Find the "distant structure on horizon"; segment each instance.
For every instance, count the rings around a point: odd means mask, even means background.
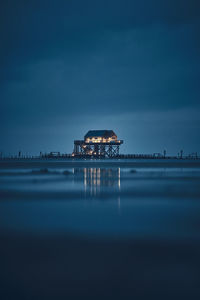
[[[113,130],[91,130],[87,132],[88,133],[84,136],[84,140],[75,140],[74,143],[74,150],[72,154],[72,156],[83,157],[115,157],[119,156],[119,148],[122,143],[123,145],[123,140],[117,140],[117,136],[114,132]]]

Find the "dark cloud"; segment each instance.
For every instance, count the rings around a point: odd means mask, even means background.
[[[200,14],[199,11],[200,5],[198,1],[194,0],[176,0],[174,1],[170,0],[164,1],[160,0],[122,1],[92,1],[69,1],[64,0],[58,1],[22,1],[16,0],[14,1],[5,1],[1,2],[0,19],[1,38],[2,44],[1,50],[5,55],[12,54],[17,60],[32,55],[34,58],[54,55],[58,52],[67,51],[80,51],[79,46],[89,48],[91,42],[99,38],[101,32],[107,30],[120,31],[127,30],[144,26],[159,25],[167,25],[171,26],[181,24],[189,24],[199,19]]]
[[[111,1],[65,1],[21,1],[1,1],[0,16],[0,35],[1,39],[0,56],[0,102],[2,137],[6,150],[15,136],[15,147],[19,146],[16,136],[21,136],[20,143],[28,139],[30,144],[34,134],[38,133],[38,140],[43,144],[43,134],[46,134],[46,148],[52,146],[47,140],[56,141],[55,127],[63,139],[65,135],[73,139],[70,129],[73,123],[74,133],[78,134],[82,128],[87,129],[95,126],[105,126],[110,127],[106,117],[110,116],[110,124],[120,132],[119,126],[125,130],[125,123],[116,121],[120,116],[129,113],[137,113],[141,116],[147,112],[154,112],[154,117],[161,113],[175,110],[179,112],[183,109],[199,110],[199,69],[200,65],[199,54],[200,40],[199,36],[200,14],[200,5],[198,1],[171,0]],[[129,123],[126,123],[127,132],[131,135],[134,119],[129,118]],[[144,133],[147,126],[143,121],[141,129],[137,121],[137,129]],[[194,122],[193,133],[198,131],[198,125]],[[162,144],[161,132],[158,132],[158,140]],[[186,122],[181,119],[182,128]],[[152,128],[159,124],[156,120]],[[187,136],[184,143],[187,144]]]

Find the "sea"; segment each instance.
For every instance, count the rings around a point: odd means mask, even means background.
[[[37,159],[27,160],[0,160],[0,299],[144,299],[200,299],[200,160],[146,160],[142,159],[132,160],[75,160]]]

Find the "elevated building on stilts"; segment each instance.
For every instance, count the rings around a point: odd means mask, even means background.
[[[87,132],[88,133],[84,136],[84,140],[75,140],[74,143],[74,150],[72,154],[73,156],[80,157],[100,157],[104,158],[107,157],[111,158],[118,157],[119,155],[119,148],[122,143],[123,145],[123,140],[118,140],[116,135],[113,130],[91,130]]]

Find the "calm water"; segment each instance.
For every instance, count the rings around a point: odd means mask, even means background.
[[[89,287],[92,281],[95,287],[99,284],[98,278],[107,282],[102,291],[102,297],[106,298],[104,293],[111,293],[109,298],[122,299],[125,294],[127,299],[139,294],[139,288],[151,283],[151,288],[147,288],[144,298],[149,294],[155,295],[156,290],[159,295],[165,287],[166,282],[177,289],[173,297],[193,295],[193,299],[200,294],[198,288],[199,281],[200,219],[200,168],[158,167],[113,167],[92,167],[92,165],[75,167],[59,167],[46,164],[45,168],[17,166],[0,169],[0,233],[5,247],[2,254],[7,262],[5,270],[0,272],[5,285],[12,286],[19,274],[17,260],[21,261],[20,265],[26,269],[27,261],[29,266],[39,262],[45,272],[51,267],[53,271],[53,283],[58,278],[63,282],[65,275],[69,284],[77,284],[76,292],[66,289],[61,285],[60,299],[67,297],[79,299],[83,293],[87,299],[94,296],[94,292],[82,292],[82,279]],[[46,287],[31,288],[32,295],[37,292],[42,294],[41,299],[48,298],[55,298],[59,289],[58,282],[52,292],[47,286],[51,283],[46,279]],[[113,287],[108,284],[113,281],[117,284],[116,274],[109,273],[111,269],[116,269],[125,276],[120,275],[122,294],[111,292]],[[18,296],[24,299],[20,291],[24,290],[30,297],[24,276],[19,283],[20,289],[14,289]],[[28,242],[30,251],[40,252],[43,258],[35,258],[35,254],[27,258],[27,253],[24,247]],[[66,262],[67,256],[66,251],[70,251],[71,259],[75,261],[73,266],[68,264],[64,271],[61,262]],[[78,250],[78,257],[82,257],[82,251],[89,253],[84,259],[87,266],[82,269],[82,262],[76,259]],[[163,288],[154,287],[154,283],[163,278]],[[132,290],[131,279],[137,281],[138,289]],[[9,268],[14,270],[14,277],[10,279],[7,273]],[[39,276],[39,268],[33,271],[33,276]],[[15,259],[10,266],[10,257],[14,255]],[[103,271],[99,264],[99,258],[104,266]],[[30,268],[26,271],[29,277],[32,273]],[[46,256],[50,258],[42,266]],[[17,245],[21,245],[21,250],[16,250]],[[126,261],[125,257],[129,259],[129,268]],[[83,245],[85,241],[92,244]],[[56,251],[55,243],[60,250]],[[165,259],[169,260],[168,268]],[[74,265],[77,269],[74,276]],[[135,269],[130,272],[130,266]],[[146,277],[141,277],[140,271]],[[12,292],[8,299],[13,297]],[[57,257],[54,262],[53,255]],[[179,289],[184,283],[185,287]]]
[[[18,231],[35,231],[39,234],[44,232],[50,234],[55,231],[64,232],[82,233],[86,235],[106,235],[138,237],[181,238],[185,237],[199,239],[200,193],[200,168],[118,168],[96,168],[86,167],[64,169],[60,168],[30,169],[1,169],[0,174],[1,197],[0,210],[0,220],[1,228]]]

